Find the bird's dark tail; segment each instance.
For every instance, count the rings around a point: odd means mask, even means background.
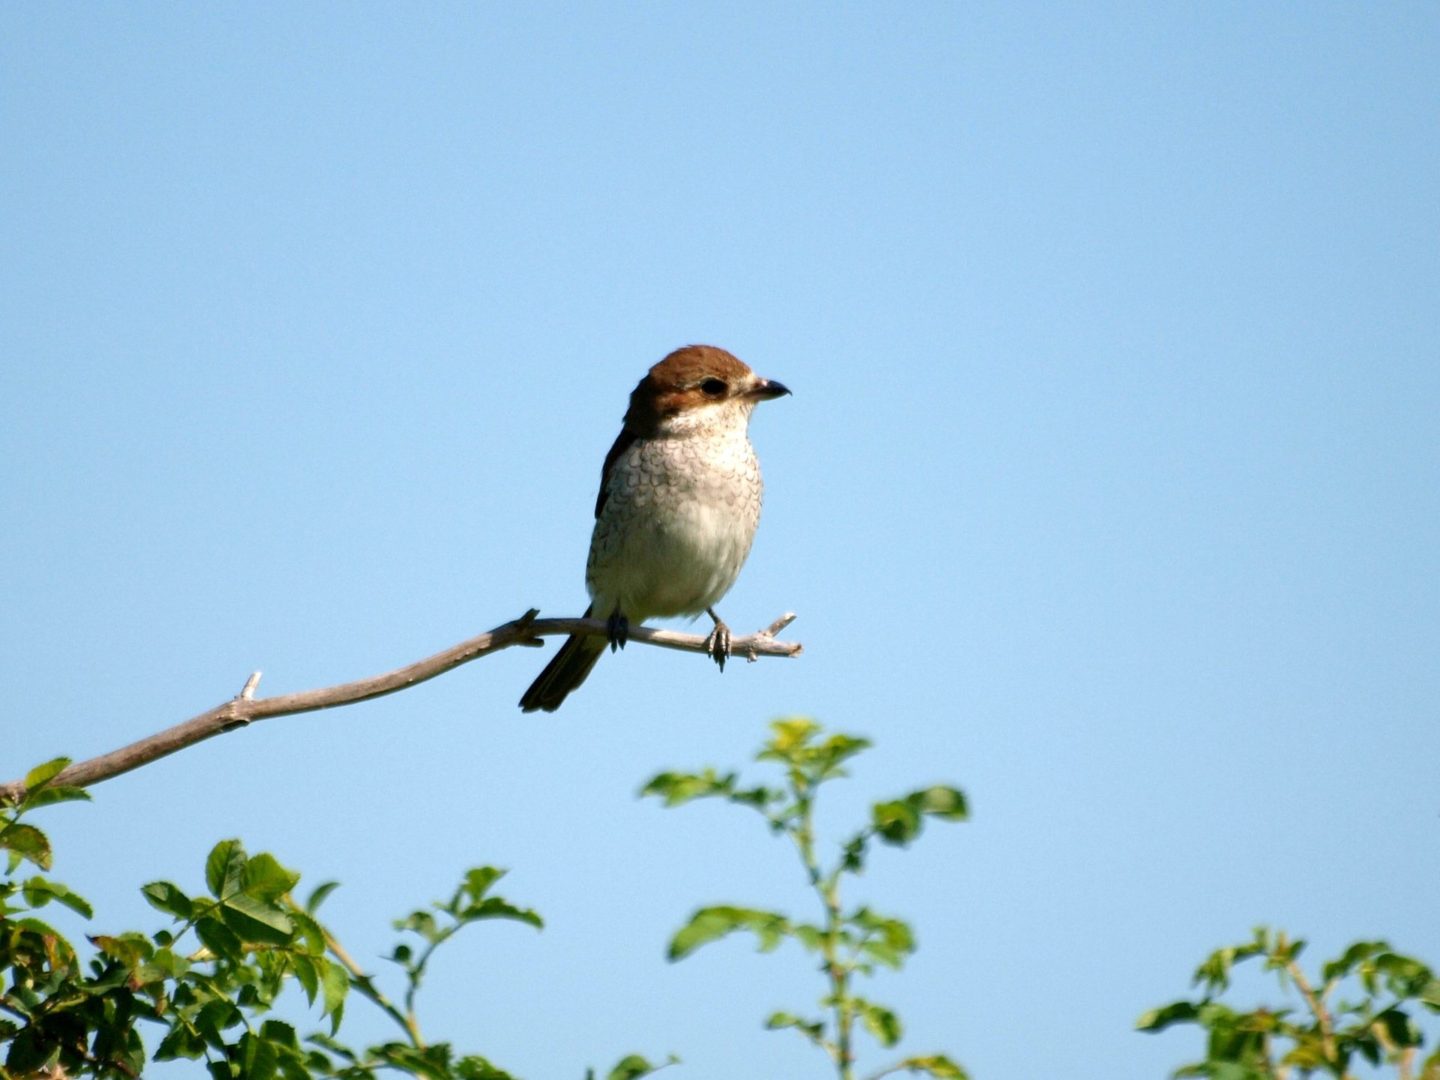
[[[606,639],[599,636],[574,635],[569,637],[518,702],[522,710],[528,712],[540,710],[552,712],[559,708],[569,694],[583,683],[606,647]],[[586,618],[592,617],[593,605],[585,613]]]

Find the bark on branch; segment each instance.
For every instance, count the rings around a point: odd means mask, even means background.
[[[533,608],[518,619],[401,668],[380,675],[330,687],[262,698],[254,697],[261,673],[252,673],[236,697],[179,724],[114,751],[69,766],[52,781],[58,785],[89,786],[133,770],[199,742],[260,720],[348,705],[403,690],[433,678],[477,658],[515,645],[540,647],[543,636],[579,634],[605,636],[608,632],[606,620],[575,618],[540,619]],[[786,613],[763,630],[731,640],[732,655],[753,661],[762,656],[799,656],[802,644],[776,640],[776,636],[795,619],[794,613]],[[705,654],[706,636],[633,625],[629,631],[629,642]],[[0,784],[0,803],[14,803],[24,792],[23,780]]]

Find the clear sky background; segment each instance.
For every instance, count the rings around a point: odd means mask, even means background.
[[[820,990],[808,958],[730,941],[668,966],[664,943],[697,905],[720,902],[808,910],[792,855],[751,817],[720,805],[665,811],[634,793],[657,770],[745,763],[774,715],[802,712],[875,740],[823,818],[836,837],[874,800],[937,781],[964,788],[975,817],[875,859],[857,897],[913,921],[921,947],[908,969],[873,988],[909,1022],[905,1051],[949,1051],[978,1077],[1156,1077],[1201,1052],[1196,1033],[1135,1034],[1139,1013],[1183,994],[1200,958],[1264,921],[1312,938],[1315,959],[1367,935],[1440,963],[1440,9],[1432,4],[1001,5],[7,5],[0,17],[0,589],[0,761],[7,780],[47,756],[99,754],[221,702],[258,667],[269,695],[386,671],[537,607],[577,615],[598,472],[636,379],[675,345],[715,342],[795,390],[751,425],[768,480],[766,513],[748,566],[721,611],[740,633],[793,609],[805,656],[715,670],[701,658],[636,647],[606,661],[557,715],[521,716],[514,702],[550,653],[514,649],[397,696],[336,712],[264,722],[96,788],[95,803],[48,813],[59,878],[97,902],[96,931],[162,924],[136,890],[158,876],[196,889],[209,845],[230,835],[340,889],[325,911],[352,951],[380,970],[391,918],[444,894],[472,864],[510,867],[502,893],[546,916],[545,932],[499,924],[473,929],[437,960],[421,1004],[428,1030],[534,1080],[571,1078],[631,1051],[680,1054],[688,1080],[787,1080],[826,1072],[799,1038],[759,1028],[770,1009],[808,1007]],[[384,1031],[357,1002],[354,1035]]]

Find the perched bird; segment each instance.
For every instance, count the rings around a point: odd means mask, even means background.
[[[730,353],[714,346],[692,345],[674,351],[652,367],[632,393],[622,430],[604,461],[586,573],[592,603],[585,614],[608,620],[611,651],[626,644],[629,626],[656,617],[709,613],[715,624],[706,646],[722,670],[730,648],[730,631],[712,609],[733,585],[750,549],[761,510],[763,480],[747,433],[755,404],[790,393],[781,383],[760,377]],[[602,637],[572,635],[519,701],[523,711],[554,711],[586,678],[608,643]]]

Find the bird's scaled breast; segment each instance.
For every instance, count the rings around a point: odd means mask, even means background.
[[[631,619],[699,613],[712,606],[729,590],[747,556],[758,523],[762,493],[760,470],[748,440],[743,435],[738,439],[655,439],[639,441],[618,458],[608,480],[608,497],[595,526],[586,578],[592,594],[599,605],[616,604]]]

